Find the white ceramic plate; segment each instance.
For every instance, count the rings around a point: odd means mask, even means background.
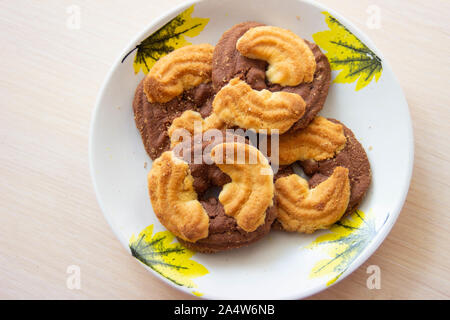
[[[372,42],[351,23],[334,11],[309,1],[285,0],[211,0],[196,2],[188,2],[155,20],[135,39],[123,51],[109,73],[99,94],[91,125],[90,140],[90,165],[95,189],[102,211],[121,243],[149,269],[169,284],[189,293],[210,298],[261,299],[302,298],[320,291],[345,277],[361,265],[376,249],[387,235],[398,217],[408,190],[413,164],[413,136],[408,106],[401,89],[389,65]],[[176,47],[190,43],[216,43],[223,32],[237,23],[252,20],[289,29],[306,39],[317,42],[332,63],[334,81],[321,114],[338,119],[351,128],[366,150],[371,164],[373,180],[367,195],[358,211],[331,229],[309,235],[272,232],[262,240],[246,248],[210,255],[189,252],[181,247],[156,219],[149,200],[146,177],[152,163],[145,151],[133,118],[132,103],[135,88],[144,75],[144,64],[133,67],[136,55],[142,56],[152,48],[151,39],[132,52],[133,48],[181,13],[179,29],[166,28],[165,36],[185,30],[191,30],[165,44]]]

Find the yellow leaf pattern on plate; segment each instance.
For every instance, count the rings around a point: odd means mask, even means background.
[[[203,293],[196,291],[192,291],[192,294],[198,297],[202,297],[203,295]]]
[[[190,17],[194,9],[194,5],[193,5],[181,13],[171,20],[158,30],[144,40],[131,51],[123,58],[122,63],[133,51],[137,50],[133,65],[136,75],[141,69],[146,75],[157,60],[176,49],[190,44],[192,44],[185,39],[185,36],[194,37],[200,34],[210,20],[207,18]]]
[[[357,81],[356,88],[356,92],[369,84],[374,77],[377,82],[380,77],[382,72],[382,66],[381,59],[344,26],[336,19],[327,12],[321,12],[326,16],[325,20],[330,30],[320,32],[313,34],[314,41],[323,49],[327,51],[326,54],[329,60],[332,70],[338,70],[340,72],[333,82],[340,83],[351,83]]]
[[[367,216],[361,210],[356,210],[353,214],[335,224],[330,228],[330,232],[320,236],[307,247],[311,249],[318,246],[324,246],[330,258],[324,259],[316,263],[310,273],[310,277],[315,278],[315,277],[332,276],[331,280],[326,284],[329,285],[335,282],[347,269],[351,264],[367,246],[376,234],[375,222],[371,215]]]
[[[173,242],[175,236],[168,231],[164,231],[153,234],[153,225],[150,225],[141,232],[137,238],[133,235],[130,240],[129,245],[132,255],[137,259],[164,277],[178,285],[192,288],[196,286],[191,279],[205,275],[209,272],[204,266],[190,259],[194,255],[193,251],[187,249],[177,242]]]

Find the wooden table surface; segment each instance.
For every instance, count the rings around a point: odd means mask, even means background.
[[[114,60],[131,39],[159,15],[179,4],[181,0],[151,1],[99,0],[94,1],[80,0],[5,0],[0,2],[0,102],[0,298],[15,299],[35,298],[78,299],[190,299],[194,298],[168,286],[145,270],[121,246],[106,222],[96,201],[88,166],[88,136],[90,119],[98,91]],[[372,257],[351,275],[333,287],[312,297],[318,299],[450,299],[450,101],[449,97],[450,51],[450,2],[446,0],[420,1],[414,0],[322,0],[321,2],[338,11],[371,37],[393,67],[407,98],[413,119],[415,142],[415,166],[408,198],[397,222],[388,237]],[[381,289],[369,290],[366,285],[368,265],[379,265],[381,272]],[[67,271],[69,265],[81,266],[81,290],[67,288]],[[67,22],[74,4],[80,11],[80,29],[67,28]],[[368,11],[375,5],[380,11],[380,29],[370,28]]]

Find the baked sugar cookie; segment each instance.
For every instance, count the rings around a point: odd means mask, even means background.
[[[335,168],[339,166],[349,169],[349,175],[351,191],[349,202],[346,212],[351,213],[356,209],[363,199],[370,185],[372,175],[369,161],[366,152],[351,130],[339,121],[334,119],[328,119],[333,122],[342,125],[347,141],[344,148],[333,158],[319,161],[307,160],[299,162],[305,173],[312,177],[307,183],[313,188],[329,177],[333,172]]]
[[[224,135],[218,135],[209,141],[204,141],[198,146],[198,137],[182,142],[172,150],[164,152],[154,163],[148,177],[150,196],[155,213],[162,224],[177,236],[179,241],[186,247],[199,252],[211,253],[245,246],[260,239],[268,233],[276,216],[274,194],[273,173],[267,160],[256,148],[248,144],[244,138],[216,130]],[[194,163],[195,148],[199,146],[205,157],[201,163]],[[233,158],[241,152],[245,155],[245,159],[257,159],[256,163],[246,161],[240,164]],[[209,191],[214,187],[222,188],[218,197],[212,196]],[[227,158],[230,153],[234,161]],[[227,152],[231,148],[233,153]]]
[[[150,157],[154,160],[164,152],[170,149],[170,139],[167,131],[174,119],[180,116],[185,110],[195,110],[203,117],[207,117],[211,112],[214,93],[211,81],[211,64],[213,47],[208,44],[186,46],[174,51],[157,61],[145,78],[141,81],[136,89],[133,104],[135,123],[141,135],[144,146]]]
[[[280,91],[300,94],[306,103],[306,110],[301,118],[292,126],[290,130],[297,130],[306,127],[314,118],[323,106],[328,93],[331,76],[331,72],[330,65],[327,58],[320,50],[318,46],[310,42],[303,40],[310,50],[315,61],[315,71],[311,82],[303,82],[295,86],[283,86],[279,84],[272,83],[267,79],[266,74],[269,64],[267,61],[249,58],[241,54],[237,48],[237,43],[250,29],[264,26],[263,24],[255,22],[245,22],[236,25],[224,33],[215,47],[213,57],[212,82],[216,93],[232,79],[237,77],[244,81],[256,90],[261,90],[266,89],[273,92]],[[306,81],[311,80],[307,77],[303,77]]]
[[[283,173],[275,176],[276,194],[278,210],[278,219],[273,225],[273,229],[311,233],[318,229],[328,228],[332,224],[339,220],[343,215],[353,212],[358,206],[364,197],[370,185],[371,179],[371,169],[366,153],[350,129],[335,119],[327,119],[318,117],[319,121],[314,122],[304,129],[294,133],[286,139],[284,148],[280,148],[280,152],[288,153],[280,158],[285,159]],[[298,161],[304,172],[310,178],[306,180],[293,173],[293,164],[300,159],[304,161]],[[302,147],[297,150],[291,150],[286,147],[295,142],[302,143]],[[303,160],[307,156],[322,158],[327,154],[329,159],[315,160],[311,159]],[[320,125],[324,126],[324,130],[319,130]],[[342,133],[346,140],[342,140]],[[313,148],[315,145],[321,148]]]

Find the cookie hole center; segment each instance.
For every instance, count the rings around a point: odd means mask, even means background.
[[[304,172],[302,168],[298,163],[299,162],[295,162],[292,166],[294,173],[307,180],[309,180],[310,177],[304,173]]]
[[[222,187],[216,186],[211,186],[203,193],[200,199],[201,200],[206,200],[210,198],[213,198],[218,199],[218,197],[222,189]]]

